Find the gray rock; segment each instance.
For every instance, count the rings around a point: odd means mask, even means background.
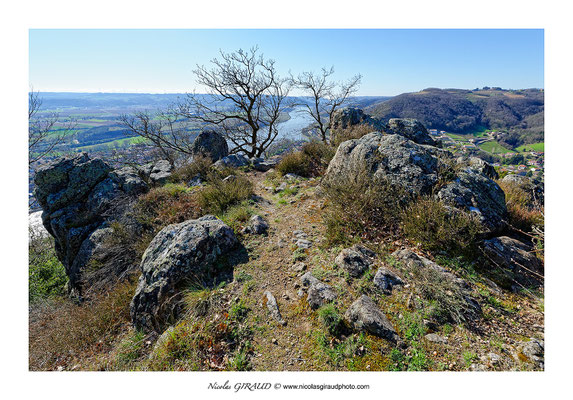
[[[269,226],[266,220],[262,217],[258,215],[255,215],[250,218],[249,223],[245,230],[246,233],[256,234],[258,235],[267,233]]]
[[[304,274],[304,275],[300,277],[300,281],[303,287],[309,287],[313,284],[321,282],[315,277],[314,277],[310,271],[309,271]]]
[[[198,156],[208,158],[213,162],[215,162],[225,157],[229,154],[228,144],[224,137],[220,134],[213,130],[204,130],[196,137],[191,146],[191,152],[194,157]]]
[[[505,236],[501,236],[484,241],[483,250],[491,259],[495,263],[502,268],[510,270],[513,274],[515,279],[522,284],[529,285],[539,285],[543,280],[540,275],[543,275],[543,267],[541,262],[532,251],[532,247],[518,240]]]
[[[313,274],[309,271],[299,278],[302,285],[301,291],[304,292],[305,288],[308,291],[307,300],[312,309],[316,309],[327,303],[334,301],[336,298],[336,294],[332,287],[327,284],[322,282],[312,275]]]
[[[147,186],[130,171],[126,170],[112,171],[111,167],[101,159],[90,159],[86,152],[78,155],[58,158],[39,168],[35,176],[35,195],[42,209],[42,222],[48,233],[54,237],[56,254],[64,266],[69,279],[69,294],[81,296],[83,272],[92,255],[89,251],[97,249],[104,236],[93,232],[106,228],[110,221],[117,219],[122,213],[122,207],[126,208],[134,195],[147,190]]]
[[[30,213],[28,218],[29,220],[29,235],[30,239],[40,238],[39,239],[50,237],[50,235],[43,225],[42,222],[42,211],[35,211],[37,212]]]
[[[306,268],[306,264],[305,264],[301,262],[296,262],[291,268],[295,273],[299,273],[303,272]]]
[[[284,180],[285,179],[292,182],[295,181],[302,179],[302,177],[296,174],[292,173],[288,173],[283,176]]]
[[[491,179],[499,179],[499,176],[493,165],[492,165],[478,157],[462,157],[464,156],[456,158],[456,163],[460,166],[464,167],[468,167],[486,176]]]
[[[282,182],[275,190],[275,193],[278,193],[286,189],[287,188],[287,184],[286,182]]]
[[[170,225],[161,230],[152,241],[143,256],[141,264],[142,274],[130,306],[132,320],[136,328],[140,329],[160,331],[170,315],[177,314],[177,306],[176,301],[179,294],[179,284],[187,279],[204,280],[214,273],[212,266],[220,256],[228,252],[238,243],[232,229],[213,216],[205,216],[195,220],[189,220],[179,224]]]
[[[530,341],[526,341],[519,345],[519,351],[525,356],[532,362],[537,365],[543,368],[544,364],[544,341],[535,338],[531,338]]]
[[[389,120],[386,132],[400,135],[416,143],[436,146],[437,144],[429,134],[425,127],[421,123],[415,119],[399,118],[393,118]]]
[[[386,125],[381,121],[372,117],[369,115],[364,113],[361,109],[349,107],[345,107],[336,111],[335,112],[332,118],[331,125],[331,130],[344,129],[357,125],[370,125],[375,130],[382,130],[386,128]]]
[[[374,335],[388,340],[395,343],[399,342],[399,338],[392,325],[385,315],[371,299],[367,295],[363,295],[355,301],[354,301],[345,314],[345,317],[352,326],[357,330],[362,331],[366,331]]]
[[[444,203],[465,211],[474,213],[479,217],[484,229],[487,233],[492,234],[500,231],[505,227],[508,216],[504,193],[497,183],[483,175],[471,169],[469,169],[458,174],[457,178],[440,189],[436,196],[440,200]]]
[[[343,249],[335,259],[335,263],[338,267],[343,269],[348,272],[350,276],[356,278],[361,276],[372,264],[375,253],[364,247],[359,245],[355,245],[350,248]]]
[[[430,334],[425,335],[425,339],[433,343],[443,344],[447,344],[448,340],[444,337],[434,333],[430,333]]]
[[[266,303],[266,306],[270,314],[278,323],[282,325],[286,325],[286,321],[282,317],[278,308],[277,302],[275,298],[270,291],[266,290],[263,295],[264,297],[263,302]]]
[[[276,165],[280,162],[280,158],[270,158],[265,160],[265,159],[255,157],[250,159],[251,163],[253,167],[256,171],[265,172],[271,169],[276,167]]]
[[[294,237],[298,239],[306,239],[308,236],[304,231],[300,230],[296,230],[292,232],[293,236]]]
[[[304,239],[299,239],[296,241],[296,245],[298,249],[308,249],[312,247],[312,242],[308,240]]]
[[[162,185],[166,183],[167,179],[171,176],[172,172],[172,165],[166,160],[160,160],[155,162],[149,175],[149,179],[155,184]]]
[[[386,294],[391,294],[392,290],[394,286],[403,286],[404,284],[403,280],[386,268],[380,267],[377,271],[373,279],[373,284]]]
[[[232,154],[222,158],[213,164],[213,168],[214,167],[218,169],[229,168],[237,168],[244,167],[250,165],[250,161],[248,157],[244,155],[240,154]]]

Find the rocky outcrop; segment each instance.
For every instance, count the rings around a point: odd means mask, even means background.
[[[253,168],[257,171],[265,172],[277,166],[280,161],[280,157],[274,157],[267,159],[265,159],[257,157],[254,157],[250,159]]]
[[[522,176],[514,174],[510,174],[505,176],[502,180],[503,183],[507,185],[516,187],[526,193],[527,199],[527,206],[531,207],[542,206],[544,205],[544,185],[543,181],[542,181],[525,176]]]
[[[189,220],[179,224],[170,225],[161,230],[152,241],[143,256],[141,264],[142,273],[134,296],[131,303],[131,315],[133,323],[137,329],[161,331],[162,326],[168,321],[170,316],[178,313],[178,305],[179,285],[188,280],[203,282],[208,276],[210,281],[217,272],[213,270],[213,265],[220,256],[228,252],[237,244],[237,240],[231,228],[213,216],[205,216],[195,220]]]
[[[214,130],[204,130],[196,137],[191,146],[191,152],[194,157],[198,156],[208,158],[213,162],[215,162],[225,157],[229,154],[229,151],[227,142],[223,136]]]
[[[519,355],[525,356],[525,361],[532,362],[537,366],[543,369],[544,367],[544,341],[536,338],[532,338],[528,341],[522,342],[518,347],[518,360],[521,361]]]
[[[143,180],[136,175],[122,170],[113,171],[111,167],[101,159],[90,159],[86,152],[78,155],[56,159],[40,168],[35,174],[35,195],[43,210],[42,218],[45,228],[55,239],[55,248],[57,256],[64,266],[69,279],[70,294],[81,295],[82,281],[82,273],[91,257],[105,238],[109,223],[123,212],[122,206],[126,205],[133,196],[147,190],[147,186]]]
[[[374,335],[388,340],[395,343],[399,342],[400,339],[389,320],[374,302],[367,295],[362,295],[360,298],[353,302],[346,312],[345,314],[345,318],[357,331],[366,331]]]
[[[339,269],[340,268],[346,271],[352,277],[356,278],[361,276],[370,266],[374,262],[375,253],[363,246],[359,245],[355,245],[350,248],[343,249],[335,259],[335,263]]]
[[[385,267],[380,267],[377,271],[373,279],[374,285],[384,293],[388,295],[392,293],[393,287],[398,286],[403,286],[404,284],[403,280]]]
[[[493,234],[499,232],[505,227],[508,216],[505,199],[505,194],[498,184],[484,175],[477,172],[474,170],[471,169],[458,173],[457,178],[440,189],[436,197],[444,203],[462,210],[473,213],[478,216],[485,230],[489,234]]]
[[[389,120],[386,132],[388,133],[400,135],[416,143],[436,146],[437,142],[429,135],[429,133],[423,125],[415,119],[399,118],[393,118]]]
[[[363,110],[356,108],[348,107],[337,110],[334,114],[330,123],[331,130],[344,129],[357,125],[369,125],[375,130],[382,130],[386,128],[386,125],[381,121],[373,118],[367,114],[364,113]]]
[[[500,178],[494,166],[478,157],[469,156],[471,157],[462,156],[457,158],[456,162],[460,168],[469,168],[494,180]]]
[[[503,269],[507,269],[520,284],[525,285],[538,285],[542,283],[543,279],[543,266],[541,262],[535,255],[531,246],[518,240],[505,236],[501,236],[484,241],[483,249],[486,255],[496,264]]]

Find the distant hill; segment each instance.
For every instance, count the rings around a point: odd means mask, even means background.
[[[422,122],[427,128],[433,128],[455,133],[468,133],[486,129],[494,129],[508,132],[506,140],[513,145],[543,141],[544,125],[544,91],[539,89],[509,90],[498,88],[487,88],[470,90],[458,89],[443,89],[429,88],[418,92],[401,94],[386,101],[378,102],[367,107],[366,111],[376,117],[386,120],[392,118],[415,118]]]

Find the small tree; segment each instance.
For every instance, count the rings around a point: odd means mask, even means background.
[[[34,92],[32,89],[29,93],[29,165],[33,164],[53,152],[59,146],[64,143],[67,135],[74,129],[75,125],[73,120],[61,122],[57,113],[51,113],[44,115],[39,114],[43,100],[39,96],[39,92]],[[54,129],[59,125],[57,133]]]
[[[332,116],[359,88],[362,76],[358,74],[346,82],[337,82],[329,79],[334,73],[334,69],[332,66],[329,70],[323,68],[320,73],[310,72],[303,72],[297,78],[291,77],[292,83],[310,95],[311,99],[311,104],[303,103],[306,112],[313,118],[317,125],[323,142],[327,144],[327,139],[331,126]]]
[[[241,152],[250,157],[262,155],[278,135],[277,125],[281,114],[287,106],[286,101],[290,87],[288,81],[279,77],[276,70],[274,61],[257,54],[259,48],[255,47],[247,51],[239,50],[232,53],[221,52],[220,59],[212,59],[213,68],[209,69],[204,66],[198,66],[194,73],[199,84],[206,88],[208,94],[188,94],[186,100],[178,105],[178,114],[206,125],[214,125],[223,131],[233,146],[231,153]]]

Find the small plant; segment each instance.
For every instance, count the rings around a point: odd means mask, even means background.
[[[232,305],[230,310],[229,313],[230,317],[238,321],[241,321],[245,319],[248,314],[250,310],[249,308],[245,306],[245,305],[242,299],[240,301]]]
[[[471,351],[464,351],[462,354],[463,359],[466,366],[466,367],[470,367],[472,363],[476,360],[477,360],[477,354]]]
[[[61,296],[65,294],[65,287],[68,280],[66,275],[64,266],[59,261],[55,253],[53,240],[50,236],[49,238],[31,238],[29,245],[29,298],[31,302],[43,299],[51,298],[57,296]]]
[[[318,311],[319,320],[331,335],[336,336],[341,333],[343,324],[343,320],[336,308],[333,305],[329,304],[320,308]]]
[[[122,341],[119,346],[119,350],[117,356],[117,360],[121,368],[125,368],[125,367],[141,358],[143,354],[144,346],[145,334],[141,331],[136,330],[130,334],[127,338]]]
[[[243,283],[252,280],[253,278],[252,276],[244,271],[240,271],[240,272],[236,274],[234,278],[236,282]]]
[[[225,180],[213,178],[209,184],[198,192],[198,201],[200,208],[206,212],[213,213],[217,215],[223,214],[229,207],[240,203],[251,198],[253,194],[253,186],[250,180],[243,176],[239,175],[233,179]]]

